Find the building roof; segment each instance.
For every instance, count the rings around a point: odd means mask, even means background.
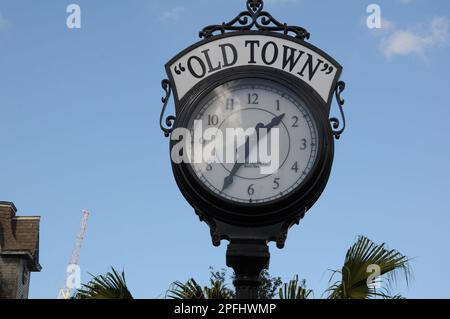
[[[39,263],[39,231],[40,217],[36,216],[16,216],[17,209],[12,202],[0,202],[0,255],[18,255],[23,256],[28,259],[30,270],[35,271],[40,271],[41,267]]]

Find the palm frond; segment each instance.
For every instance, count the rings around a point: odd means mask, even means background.
[[[341,271],[336,271],[332,274],[341,273],[341,280],[334,283],[327,290],[328,298],[333,299],[349,299],[386,298],[390,297],[391,284],[396,282],[398,275],[402,275],[408,285],[410,281],[411,273],[409,266],[410,259],[399,252],[395,250],[389,250],[384,243],[380,245],[375,244],[369,239],[363,236],[359,236],[356,242],[351,246],[347,252],[344,264]],[[371,273],[367,270],[374,265],[379,271],[379,275],[383,276],[381,282],[383,288],[376,288],[376,285],[368,284],[367,280]]]
[[[223,281],[217,280],[213,281],[211,281],[211,287],[204,287],[204,292],[207,298],[210,299],[232,299],[234,294],[231,290],[227,288]]]
[[[293,279],[288,282],[290,283],[284,283],[282,288],[279,289],[279,298],[282,299],[306,299],[314,292],[310,289],[306,289],[306,280],[299,281],[298,275],[296,275]]]
[[[113,267],[111,271],[104,275],[95,276],[91,275],[93,277],[90,282],[82,285],[82,288],[77,290],[74,297],[76,299],[133,299],[132,295],[128,289],[126,282],[124,271],[120,274]]]
[[[206,299],[205,293],[202,289],[192,277],[185,283],[178,281],[174,282],[171,287],[167,292],[167,297],[171,299]]]

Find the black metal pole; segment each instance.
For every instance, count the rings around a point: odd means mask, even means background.
[[[230,242],[227,248],[226,259],[227,266],[233,268],[235,273],[235,278],[233,282],[236,290],[236,299],[258,299],[258,289],[260,285],[260,275],[262,270],[268,268],[270,257],[269,250],[266,241],[244,239],[239,241],[235,239]]]

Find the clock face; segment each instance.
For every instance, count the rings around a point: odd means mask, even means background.
[[[287,88],[273,81],[255,78],[248,78],[229,82],[218,87],[199,102],[188,123],[188,128],[194,138],[192,147],[204,150],[209,146],[210,152],[203,153],[202,160],[190,164],[196,176],[206,188],[220,197],[237,203],[256,204],[267,203],[287,196],[300,187],[312,170],[318,156],[318,128],[307,104],[297,95]],[[250,128],[265,128],[265,131],[256,130],[257,138],[243,138],[240,145],[227,139],[227,129],[241,129],[246,130]],[[258,155],[263,143],[268,151],[269,158],[275,159],[269,150],[276,150],[279,164],[268,172],[261,169],[270,165],[266,157],[263,161]],[[223,138],[222,151],[217,151],[217,136],[196,136],[195,133],[208,131],[220,131]],[[227,154],[232,154],[237,157],[230,161]],[[245,160],[237,154],[246,154]],[[278,140],[274,132],[276,127],[278,134]]]

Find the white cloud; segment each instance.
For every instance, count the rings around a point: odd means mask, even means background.
[[[395,29],[396,27],[395,23],[394,22],[389,20],[382,17],[381,20],[381,29],[384,31],[391,31]]]
[[[159,19],[164,21],[171,20],[176,20],[184,13],[185,9],[186,8],[180,7],[175,7],[162,13]]]
[[[397,55],[403,55],[416,54],[423,57],[425,56],[425,52],[437,46],[448,44],[449,36],[449,26],[450,24],[448,19],[443,17],[434,17],[426,31],[425,32],[421,26],[417,26],[408,30],[395,30],[388,36],[381,41],[380,48],[385,57],[389,59]]]

